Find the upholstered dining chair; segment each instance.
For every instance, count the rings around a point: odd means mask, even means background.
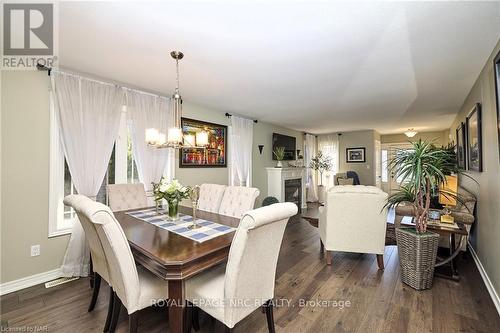
[[[89,220],[87,216],[83,214],[81,209],[89,199],[81,195],[70,195],[64,198],[64,204],[73,208],[75,211],[81,224],[88,242],[91,254],[93,265],[94,278],[93,293],[90,304],[88,308],[88,312],[93,311],[99,294],[101,282],[101,278],[105,280],[108,284],[110,289],[110,295],[109,299],[108,312],[103,331],[108,332],[111,321],[112,309],[114,296],[114,292],[110,281],[110,277],[108,269],[108,265],[105,257],[104,252],[96,230],[93,224]]]
[[[121,226],[115,218],[110,208],[102,204],[84,197],[79,199],[77,206],[77,210],[89,220],[94,226],[102,246],[108,267],[112,286],[115,293],[114,297],[113,312],[109,332],[114,333],[122,305],[125,307],[129,316],[129,329],[132,333],[137,331],[139,311],[152,305],[154,299],[158,302],[168,299],[168,283],[142,268],[136,266],[129,244]]]
[[[205,184],[200,185],[200,192],[198,204],[198,209],[204,211],[212,212],[217,214],[219,211],[222,199],[227,186],[226,185],[214,184],[205,183]]]
[[[331,251],[377,254],[378,267],[384,270],[383,253],[384,255],[387,220],[387,211],[384,207],[388,194],[376,187],[360,185],[355,186],[351,185],[333,187],[328,191],[325,206],[319,208],[319,223],[318,227],[321,241],[326,251],[326,261],[329,266],[332,262]]]
[[[126,184],[111,184],[107,186],[108,203],[112,211],[120,211],[139,208],[143,208],[148,206],[146,193],[143,183],[128,183]]]
[[[241,220],[232,242],[226,266],[220,265],[189,279],[185,282],[186,296],[187,301],[197,306],[216,319],[223,323],[229,331],[239,322],[250,314],[262,304],[266,311],[269,333],[274,333],[274,326],[272,300],[274,296],[275,276],[277,263],[284,232],[288,219],[297,213],[298,209],[294,203],[277,203],[246,212]]]
[[[218,213],[222,215],[230,216],[240,218],[244,215],[244,213],[254,208],[255,200],[259,196],[260,192],[257,188],[253,188],[240,186],[227,186],[225,190],[223,195]]]

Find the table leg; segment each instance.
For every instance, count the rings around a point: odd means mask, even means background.
[[[174,333],[184,333],[184,321],[185,303],[185,299],[184,280],[168,280],[169,304],[169,332]]]
[[[455,235],[453,234],[451,234],[450,245],[450,250],[451,248],[450,255],[451,256],[453,256],[453,254],[456,250]],[[451,261],[451,268],[452,274],[456,276],[457,275],[456,262],[456,255]]]

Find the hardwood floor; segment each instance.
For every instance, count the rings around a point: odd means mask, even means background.
[[[460,263],[461,282],[457,282],[436,278],[432,290],[418,292],[400,283],[397,248],[387,246],[384,258],[385,271],[378,270],[376,256],[344,253],[334,253],[332,266],[327,266],[319,251],[319,238],[316,229],[303,220],[295,219],[289,223],[285,233],[278,264],[275,294],[276,298],[274,318],[277,332],[489,332],[498,332],[500,319],[472,259],[466,256]],[[16,327],[29,326],[46,326],[48,332],[101,332],[105,321],[108,299],[108,286],[103,283],[97,304],[93,313],[86,312],[92,293],[87,279],[80,279],[57,287],[46,289],[41,285],[0,297],[2,326]],[[163,308],[151,308],[139,313],[139,332],[165,332],[168,328],[167,310]],[[256,311],[235,327],[234,332],[267,332],[266,315],[260,311]],[[200,317],[201,332],[223,331],[221,325],[212,321],[202,313]],[[126,315],[123,311],[117,331],[126,333],[128,328]],[[315,301],[324,300],[337,301],[329,306],[320,306],[316,303],[301,304],[301,300]],[[283,299],[291,300],[289,305],[279,303]]]

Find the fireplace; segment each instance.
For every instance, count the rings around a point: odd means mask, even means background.
[[[272,196],[278,199],[279,202],[292,202],[298,205],[299,210],[307,208],[307,203],[305,199],[306,194],[305,191],[305,177],[306,175],[305,168],[297,167],[285,167],[283,168],[267,168],[268,180],[268,196]]]
[[[296,178],[298,179],[286,179],[285,182],[285,196],[284,201],[287,202],[291,202],[296,204],[299,208],[300,209],[302,201],[302,188],[301,184],[302,182],[301,178]]]

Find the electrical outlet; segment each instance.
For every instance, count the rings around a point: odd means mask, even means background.
[[[38,245],[32,245],[31,248],[31,257],[38,256],[40,255],[40,245],[36,244]]]

